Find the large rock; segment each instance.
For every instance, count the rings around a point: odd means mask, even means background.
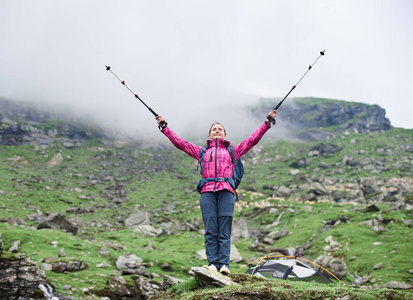
[[[233,222],[231,238],[234,240],[235,240],[238,238],[243,238],[247,239],[250,238],[250,231],[248,222],[244,219],[242,218],[238,220],[236,220]]]
[[[320,265],[336,276],[336,277],[341,278],[346,274],[348,273],[348,271],[347,266],[345,262],[334,258],[322,255],[320,255],[315,261],[315,263]]]
[[[133,213],[125,220],[125,226],[129,228],[138,227],[136,226],[143,225],[149,225],[150,223],[149,216],[147,211],[140,211],[139,209],[135,209]]]
[[[42,229],[46,228],[60,230],[68,232],[74,234],[75,236],[78,230],[78,229],[75,225],[70,222],[66,220],[64,216],[60,214],[55,213],[51,215],[47,218],[47,219],[43,221],[38,225],[37,229]]]
[[[184,282],[184,280],[176,278],[166,275],[164,275],[163,278],[163,283],[162,287],[164,291],[165,291],[174,285]]]
[[[74,272],[83,270],[87,268],[88,266],[85,262],[81,261],[72,261],[70,262],[60,262],[52,263],[51,271],[57,273]]]
[[[383,285],[384,288],[395,289],[412,289],[413,287],[413,285],[407,284],[403,282],[391,281]]]
[[[380,190],[377,184],[377,180],[375,179],[370,179],[368,180],[363,180],[362,184],[361,189],[364,195],[368,195],[379,192]]]
[[[129,274],[133,274],[141,267],[143,260],[139,257],[133,254],[128,253],[130,254],[123,255],[118,258],[115,263],[117,268],[127,272]]]
[[[222,273],[212,271],[205,268],[199,267],[194,267],[191,269],[194,274],[195,278],[197,282],[200,287],[222,287],[226,286],[239,285],[233,281],[232,280],[232,279],[226,276],[221,274]]]

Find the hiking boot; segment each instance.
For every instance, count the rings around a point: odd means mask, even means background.
[[[205,268],[211,271],[218,272],[218,270],[215,265],[211,264],[212,265],[204,265],[203,268]]]
[[[224,275],[229,275],[231,273],[228,266],[227,265],[223,265],[220,269],[219,272]]]

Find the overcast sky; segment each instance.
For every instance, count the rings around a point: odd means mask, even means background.
[[[387,115],[394,127],[413,128],[413,17],[413,0],[355,0],[286,1],[237,0],[125,1],[0,0],[0,96],[12,100],[37,101],[64,106],[65,110],[91,116],[114,126],[118,124],[126,128],[148,135],[158,134],[153,115],[104,68],[109,64],[115,73],[154,110],[165,118],[176,132],[184,134],[192,129],[207,130],[210,123],[217,120],[243,127],[249,122],[238,109],[256,103],[260,97],[283,97],[317,58],[321,50],[327,50],[290,97],[309,96],[377,104],[386,109]]]

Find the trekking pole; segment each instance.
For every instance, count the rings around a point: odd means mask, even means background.
[[[141,98],[128,87],[125,83],[126,82],[122,80],[112,71],[110,66],[105,66],[107,71],[111,72],[120,82],[123,85],[141,102],[155,117],[159,117],[159,115],[146,104]],[[167,121],[163,121],[159,124],[158,128],[161,129],[161,127],[165,127],[167,125]]]
[[[283,99],[281,100],[273,110],[278,110],[278,109],[282,104],[284,101],[296,87],[307,74],[312,68],[320,58],[320,57],[325,55],[325,50],[323,51],[321,51],[319,56],[312,65],[309,66],[308,69],[295,85],[293,85],[293,86]],[[275,124],[275,119],[273,119],[269,116],[267,116],[267,119],[274,124]]]

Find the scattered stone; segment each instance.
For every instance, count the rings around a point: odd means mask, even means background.
[[[16,241],[15,241],[12,246],[8,251],[13,253],[17,253],[18,252],[18,248],[20,245],[20,240]]]
[[[374,246],[378,246],[382,244],[382,242],[375,242],[371,244]]]
[[[102,250],[101,248],[100,252],[103,256],[108,258],[109,256],[110,258],[110,253],[107,247],[102,247]]]
[[[119,244],[113,243],[111,241],[107,241],[103,243],[103,245],[109,248],[111,248],[117,250],[126,250],[126,247]]]
[[[184,280],[175,278],[167,275],[164,275],[163,278],[163,282],[162,287],[164,291],[165,291],[174,285],[180,283],[184,282]]]
[[[135,233],[141,234],[145,237],[154,237],[162,233],[162,229],[157,229],[148,224],[146,225],[139,225],[132,231]]]
[[[379,263],[374,266],[374,270],[376,270],[380,268],[385,264],[381,262]]]
[[[63,158],[61,154],[59,153],[55,155],[54,155],[51,160],[47,162],[48,167],[51,168],[56,166],[60,164],[63,160]]]
[[[100,268],[111,267],[111,265],[106,262],[102,262],[102,263],[97,264],[96,267]]]
[[[357,257],[355,256],[353,256],[349,258],[349,261],[352,261],[357,259]]]
[[[373,226],[370,230],[374,231],[378,233],[382,233],[386,231],[387,229],[384,227],[380,225],[376,225],[378,226]]]
[[[64,248],[61,248],[59,252],[59,257],[66,257],[66,254]]]
[[[364,210],[364,212],[378,212],[381,210],[374,204],[367,206]]]
[[[413,287],[413,285],[410,285],[403,282],[391,281],[383,285],[384,288],[395,289],[412,289]]]
[[[173,271],[173,268],[168,264],[170,263],[164,262],[166,263],[162,263],[160,266],[160,268],[164,271],[169,272]]]

